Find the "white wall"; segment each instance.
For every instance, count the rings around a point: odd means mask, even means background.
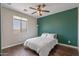
[[[13,11],[13,10],[2,7],[1,9],[1,13],[2,19],[1,18],[2,23],[1,21],[2,25],[2,48],[5,48],[15,45],[22,43],[27,39],[30,38],[38,36],[37,35],[37,26],[36,28],[37,24],[37,19],[33,17],[26,15],[16,11]],[[13,16],[18,16],[23,17],[28,19],[27,26],[27,32],[22,33],[22,32],[15,34],[13,31],[12,26]]]

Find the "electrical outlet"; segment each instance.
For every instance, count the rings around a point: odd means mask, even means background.
[[[69,45],[71,42],[69,39],[68,41]]]

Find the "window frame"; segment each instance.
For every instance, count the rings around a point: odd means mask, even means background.
[[[19,16],[16,16],[16,17],[13,17],[13,21],[16,20],[20,21],[20,27],[19,32],[27,32],[27,20],[28,19],[24,18],[20,17],[21,18],[15,18],[17,17]],[[21,21],[26,22],[26,30],[25,28],[26,31],[23,31],[22,25],[23,27],[22,23],[23,22]],[[12,21],[12,25],[13,31],[17,31],[14,29],[14,23]],[[25,19],[26,19],[26,20],[22,20]]]
[[[21,20],[21,33],[22,32],[28,31],[27,30],[27,21],[23,20]],[[26,24],[26,29],[23,29],[23,24],[22,23],[25,22]],[[26,31],[24,31],[24,30],[25,30]]]

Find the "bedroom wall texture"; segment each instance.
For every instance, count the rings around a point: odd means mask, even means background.
[[[53,14],[48,16],[42,17],[41,18],[38,18],[38,36],[40,36],[41,34],[45,32],[47,33],[48,32],[48,33],[57,33],[58,34],[58,41],[59,41],[59,43],[68,44],[68,45],[77,46],[78,43],[78,23],[77,23],[78,22],[78,8],[73,8],[74,9],[66,10],[67,11],[59,12],[60,13]],[[70,42],[69,41],[70,41]],[[69,43],[68,43],[69,42]]]
[[[10,47],[15,45],[24,43],[26,39],[36,37],[37,35],[37,25],[36,27],[37,23],[37,19],[28,15],[15,11],[7,8],[2,7],[1,9],[1,13],[2,17],[1,15],[2,20],[1,18],[2,22],[1,21],[2,25],[1,23],[2,28],[2,32],[1,30],[2,34],[2,39],[1,41],[2,45],[1,43],[2,49],[5,48]],[[25,32],[21,32],[15,33],[13,30],[13,16],[17,16],[22,17],[28,19],[27,24],[27,31]]]

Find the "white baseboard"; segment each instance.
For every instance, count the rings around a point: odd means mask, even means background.
[[[18,43],[7,46],[0,48],[3,49],[11,47],[24,43],[25,42],[20,42]]]
[[[0,48],[3,49],[8,48],[14,46],[24,43],[25,42],[21,42],[7,46]],[[73,48],[78,49],[78,47],[65,44],[59,43],[57,44],[61,45]]]
[[[78,49],[78,47],[65,44],[59,43],[57,44],[61,45],[73,48]]]

